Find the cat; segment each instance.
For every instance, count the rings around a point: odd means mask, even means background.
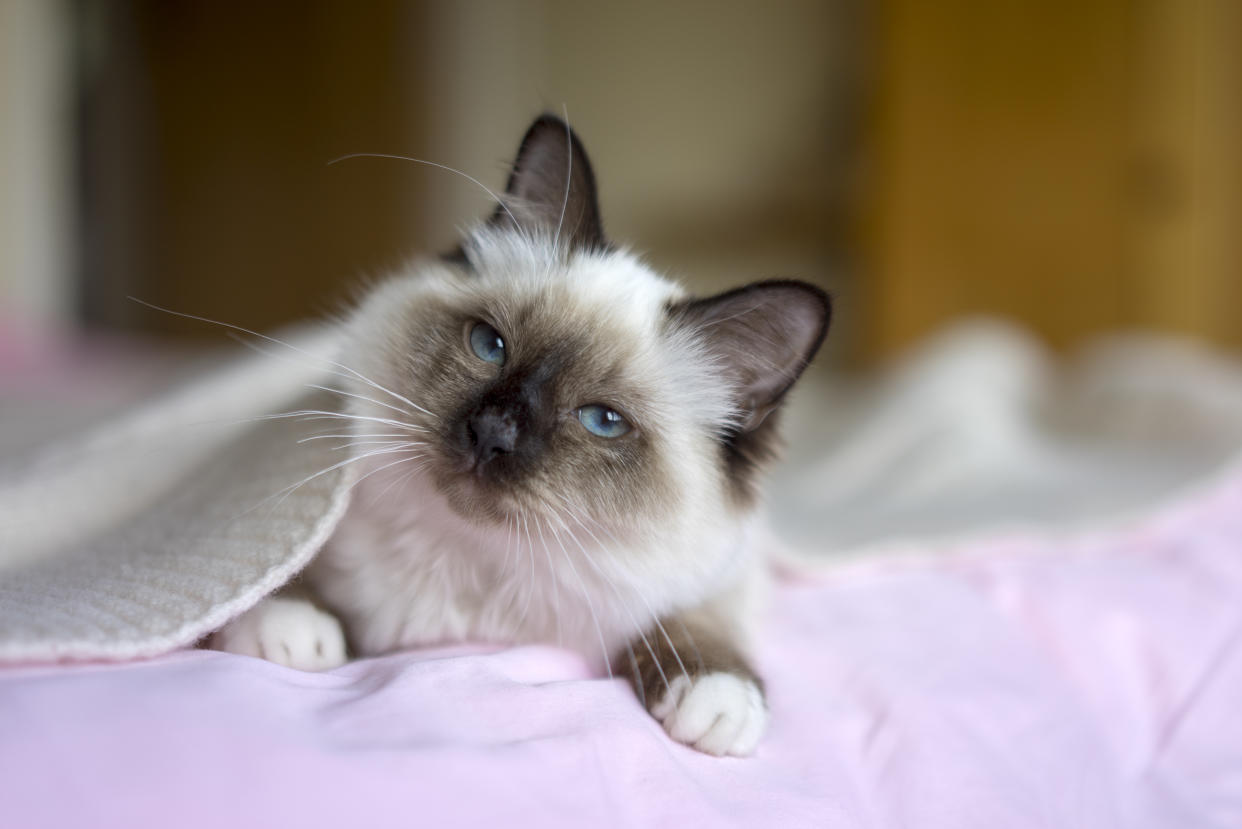
[[[754,752],[769,719],[763,683],[746,656],[748,631],[766,582],[760,548],[759,478],[776,454],[778,408],[823,341],[831,315],[829,297],[813,285],[791,280],[761,281],[708,298],[695,298],[604,236],[592,168],[576,134],[558,117],[544,115],[529,126],[497,208],[448,255],[410,267],[371,291],[348,318],[342,362],[356,381],[343,386],[357,474],[351,506],[328,543],[294,585],[267,599],[214,635],[213,646],[306,669],[331,669],[347,658],[442,642],[555,643],[578,651],[602,672],[627,676],[645,707],[674,739],[710,754],[743,756]]]

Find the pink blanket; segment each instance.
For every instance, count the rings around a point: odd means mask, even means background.
[[[300,673],[248,658],[211,652],[188,652],[134,664],[0,670],[0,818],[5,826],[469,826],[1078,827],[1240,827],[1242,813],[1242,475],[1128,528],[1068,538],[1012,536],[846,564],[816,583],[787,584],[777,592],[758,656],[770,690],[773,728],[754,759],[713,759],[669,742],[621,681],[589,677],[576,657],[550,648],[419,652],[354,663],[326,675]]]

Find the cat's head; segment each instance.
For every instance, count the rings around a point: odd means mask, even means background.
[[[420,266],[414,276],[395,280],[376,290],[354,318],[352,363],[417,407],[400,415],[359,401],[366,414],[417,425],[425,477],[461,517],[477,524],[503,526],[527,514],[550,522],[577,518],[618,533],[643,533],[690,514],[699,520],[747,509],[754,500],[756,477],[775,447],[775,411],[819,347],[828,326],[830,305],[826,294],[809,284],[785,280],[758,282],[713,297],[695,298],[607,240],[602,227],[591,166],[577,138],[563,121],[546,115],[532,124],[521,145],[502,203],[483,225],[468,233],[454,255]],[[376,423],[370,433],[393,430]]]

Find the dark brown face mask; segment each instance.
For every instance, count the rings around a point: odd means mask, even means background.
[[[530,468],[541,453],[551,431],[558,423],[555,398],[550,387],[556,371],[549,357],[532,365],[516,365],[502,367],[500,376],[471,401],[455,419],[453,429],[464,466],[482,480],[499,483],[514,479]]]

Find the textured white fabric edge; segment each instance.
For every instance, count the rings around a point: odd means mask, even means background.
[[[326,541],[348,505],[351,476],[345,467],[316,475],[343,459],[322,441],[297,443],[314,427],[298,418],[268,419],[268,415],[292,409],[332,409],[334,397],[305,387],[324,384],[337,341],[333,334],[297,338],[294,350],[240,360],[86,434],[0,471],[0,661],[110,660],[152,656],[194,643],[295,576]],[[303,478],[306,484],[281,494]]]
[[[291,550],[283,561],[233,599],[217,605],[207,614],[186,621],[182,627],[170,634],[153,636],[138,641],[118,641],[113,645],[95,640],[78,640],[24,643],[20,642],[0,642],[0,662],[21,662],[107,660],[122,660],[153,657],[194,644],[255,605],[262,599],[288,582],[305,567],[328,539],[347,508],[350,494],[347,478],[343,478],[334,489],[331,508],[316,522],[307,538]]]

